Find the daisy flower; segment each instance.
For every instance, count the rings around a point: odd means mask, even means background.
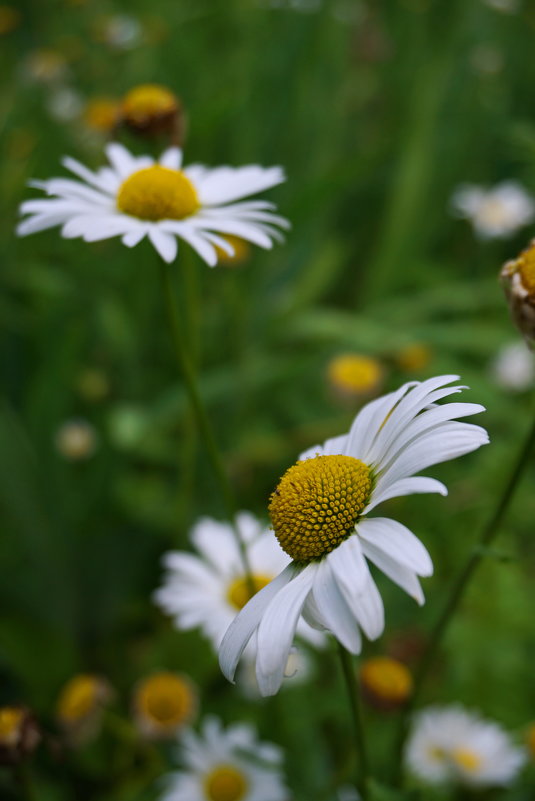
[[[181,630],[199,628],[217,650],[225,633],[238,611],[244,607],[251,597],[249,582],[244,572],[243,562],[232,526],[209,518],[201,518],[191,531],[190,539],[198,555],[176,551],[167,553],[162,560],[167,571],[162,585],[154,594],[154,600],[163,611],[173,617],[176,627]],[[265,528],[251,513],[240,512],[235,519],[242,539],[257,591],[264,587],[286,567],[291,560],[280,547],[270,530]],[[313,644],[322,645],[325,637],[302,621],[297,633]],[[254,643],[247,654],[254,657]]]
[[[235,250],[224,234],[236,236],[267,249],[272,248],[272,240],[282,238],[276,226],[286,228],[290,225],[285,219],[273,213],[274,204],[256,200],[237,201],[283,182],[285,177],[281,167],[265,168],[255,165],[237,168],[225,166],[213,169],[197,164],[182,167],[182,151],[174,147],[165,151],[157,163],[149,156],[135,157],[122,144],[110,143],[106,149],[109,165],[94,172],[70,157],[63,158],[63,165],[80,179],[62,178],[31,182],[32,186],[43,190],[51,197],[24,201],[20,209],[25,218],[18,224],[17,233],[22,236],[61,225],[61,235],[66,238],[81,238],[89,242],[120,236],[123,244],[131,248],[147,237],[162,258],[169,263],[177,257],[178,239],[184,240],[212,267],[218,262],[216,247],[232,255]]]
[[[518,184],[512,181],[505,181],[490,189],[470,184],[460,186],[454,194],[451,201],[453,210],[456,214],[469,220],[478,236],[483,239],[504,238],[512,235],[520,228],[531,222],[535,216],[535,204],[531,196]]]
[[[278,691],[296,628],[301,615],[310,623],[331,632],[344,647],[354,654],[361,651],[360,627],[368,638],[376,639],[385,628],[382,599],[373,580],[366,559],[371,561],[421,605],[425,599],[417,576],[431,576],[433,568],[428,551],[410,530],[394,519],[368,516],[381,502],[398,496],[429,492],[448,493],[444,485],[432,478],[414,476],[430,466],[467,453],[488,442],[487,432],[480,427],[452,420],[485,411],[483,406],[470,403],[436,404],[439,400],[461,391],[464,387],[450,385],[458,376],[441,376],[421,382],[412,382],[364,406],[355,419],[348,434],[333,438],[304,452],[297,463],[287,470],[271,498],[269,508],[275,536],[292,561],[272,582],[254,596],[237,616],[224,637],[220,650],[220,666],[231,682],[242,653],[254,632],[257,637],[256,671],[261,694],[270,696]]]
[[[405,758],[408,769],[416,776],[430,784],[457,783],[473,787],[507,786],[512,783],[525,761],[524,750],[514,745],[506,731],[497,723],[485,720],[457,705],[449,707],[430,707],[416,715],[411,735],[407,744]]]
[[[181,747],[180,753],[185,769],[165,776],[166,789],[159,801],[248,801],[286,801],[288,793],[283,781],[281,772],[282,754],[278,747],[270,743],[258,742],[255,731],[252,726],[245,724],[234,724],[225,729],[216,717],[208,717],[203,724],[201,734],[197,735],[191,730],[185,732],[180,739]]]

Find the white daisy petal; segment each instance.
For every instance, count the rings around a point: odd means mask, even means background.
[[[328,558],[320,562],[312,590],[313,596],[322,620],[326,626],[346,649],[355,654],[359,653],[361,649],[361,638],[358,624],[338,587],[336,579],[331,570]]]
[[[395,559],[386,554],[372,543],[362,540],[362,549],[366,557],[378,567],[383,573],[412,597],[421,606],[424,602],[424,594],[415,572],[403,566]]]
[[[436,493],[446,496],[448,491],[444,484],[432,478],[418,476],[401,479],[393,483],[385,483],[384,488],[380,491],[377,486],[370,502],[363,510],[363,514],[367,514],[384,501],[394,498],[412,494],[429,493]]]
[[[164,231],[155,226],[151,226],[148,232],[148,236],[157,251],[163,260],[168,263],[171,263],[176,257],[178,247],[176,239]]]
[[[283,587],[277,591],[263,611],[258,627],[256,673],[261,695],[274,695],[278,690],[282,682],[288,657],[295,635],[298,622],[306,597],[312,586],[317,568],[317,564],[310,564]]]
[[[212,206],[230,202],[270,188],[285,181],[285,176],[283,171],[280,167],[264,168],[254,165],[239,168],[223,167],[208,171],[203,175],[196,178],[196,185],[202,205]]]
[[[175,147],[171,147],[166,150],[162,155],[159,160],[160,165],[169,169],[176,170],[180,170],[182,163],[182,152],[179,148]]]
[[[360,521],[357,528],[357,532],[362,540],[371,544],[376,548],[420,576],[431,576],[433,572],[433,565],[427,549],[411,531],[399,522],[388,518],[368,518]]]
[[[258,626],[264,612],[275,595],[292,580],[300,570],[291,563],[269,584],[256,594],[240,612],[233,621],[226,633],[221,644],[219,655],[220,668],[229,681],[233,681],[236,668],[242,654],[253,633]]]

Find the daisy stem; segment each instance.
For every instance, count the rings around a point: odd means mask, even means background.
[[[357,676],[354,661],[352,655],[338,642],[339,652],[354,725],[355,735],[355,741],[359,762],[356,786],[362,801],[367,801],[368,795],[367,791],[368,777],[368,763],[362,718],[360,699]]]
[[[174,294],[170,266],[160,258],[160,273],[167,314],[169,321],[174,349],[179,363],[192,409],[212,467],[220,486],[227,515],[232,525],[251,593],[255,594],[256,590],[244,543],[236,523],[236,506],[232,490],[216,442],[198,387],[195,371],[183,338]]]
[[[433,664],[437,650],[450,623],[462,599],[470,579],[482,560],[488,552],[488,548],[498,533],[505,514],[512,500],[520,478],[529,461],[535,442],[535,419],[534,419],[497,504],[492,514],[483,529],[479,542],[473,549],[466,563],[455,580],[450,594],[432,632],[414,673],[414,689],[412,695],[403,709],[396,746],[396,784],[401,782],[401,768],[404,745],[408,732],[410,717],[419,699],[428,674]]]

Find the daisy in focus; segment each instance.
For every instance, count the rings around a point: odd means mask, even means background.
[[[431,707],[420,712],[415,719],[412,733],[407,744],[405,759],[407,767],[417,777],[430,784],[457,783],[476,788],[511,785],[525,762],[524,750],[514,745],[510,737],[498,723],[485,720],[457,705],[445,708]]]
[[[358,413],[348,434],[336,437],[303,453],[298,462],[287,470],[272,495],[269,508],[275,536],[292,561],[239,612],[223,639],[220,650],[220,666],[231,682],[242,653],[255,632],[257,645],[256,670],[260,693],[270,696],[278,691],[300,616],[313,626],[330,631],[347,650],[355,654],[361,652],[361,629],[370,640],[378,637],[384,629],[383,603],[368,566],[368,559],[421,605],[425,601],[418,577],[431,575],[434,568],[426,548],[408,528],[393,519],[367,516],[383,501],[406,494],[435,492],[445,495],[448,489],[435,479],[414,475],[428,467],[473,451],[489,441],[484,428],[454,420],[484,411],[481,405],[470,403],[436,403],[464,388],[450,385],[458,376],[441,376],[421,382],[409,382],[396,391],[372,401]]]
[[[483,239],[506,238],[514,234],[517,230],[531,222],[535,217],[535,204],[531,196],[516,182],[508,181],[501,183],[490,189],[470,184],[460,186],[454,194],[451,201],[453,211],[459,216],[468,219],[472,225],[476,234]]]
[[[201,518],[191,531],[190,539],[198,555],[176,551],[167,553],[162,560],[167,571],[162,585],[154,594],[154,600],[163,611],[172,617],[177,628],[182,631],[199,627],[216,651],[226,631],[236,615],[251,598],[250,586],[244,571],[243,563],[234,532],[230,525],[208,518]],[[280,547],[270,530],[266,528],[250,513],[242,512],[237,515],[236,522],[243,541],[257,591],[263,588],[287,566],[290,560]],[[302,621],[297,633],[314,645],[322,645],[325,637]],[[254,656],[254,646],[248,650],[248,656]]]
[[[234,724],[225,729],[216,717],[205,718],[200,735],[191,730],[185,731],[180,740],[181,748],[180,753],[185,769],[164,777],[166,788],[159,801],[286,801],[289,794],[284,784],[281,771],[282,755],[281,750],[273,744],[258,742],[254,729],[248,724]]]
[[[64,238],[81,238],[88,243],[119,236],[126,247],[133,247],[147,236],[161,258],[170,264],[177,256],[179,238],[189,244],[209,266],[215,266],[218,260],[216,247],[233,256],[234,247],[224,235],[235,236],[269,250],[274,240],[282,238],[278,228],[289,228],[289,222],[273,213],[274,205],[266,201],[253,200],[237,201],[283,182],[285,177],[281,167],[265,168],[255,165],[236,168],[225,166],[213,169],[197,164],[182,168],[182,151],[174,147],[164,151],[158,163],[148,156],[134,156],[121,144],[111,143],[105,149],[110,164],[94,172],[70,157],[63,158],[63,165],[81,180],[62,178],[31,182],[31,186],[44,190],[49,198],[28,200],[21,204],[20,211],[24,218],[18,225],[17,233],[22,236],[58,226]]]

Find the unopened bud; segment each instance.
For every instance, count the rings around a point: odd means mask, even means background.
[[[528,248],[521,253],[516,259],[507,262],[503,267],[500,274],[500,278],[506,294],[513,320],[531,348],[535,347],[535,240],[532,240]]]

